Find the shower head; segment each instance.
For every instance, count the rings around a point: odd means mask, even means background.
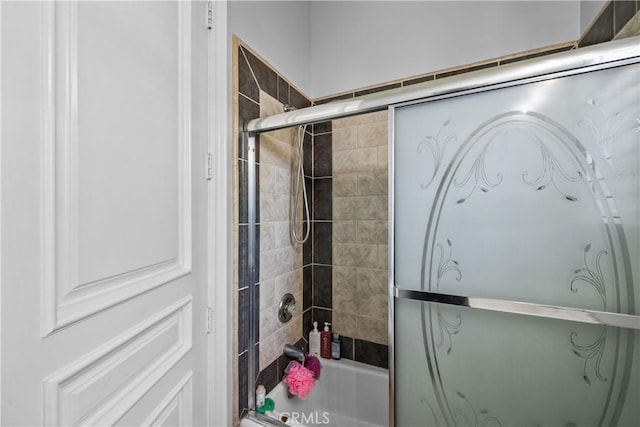
[[[284,104],[283,107],[283,111],[286,112],[290,112],[295,110],[297,109],[293,106],[288,104]]]

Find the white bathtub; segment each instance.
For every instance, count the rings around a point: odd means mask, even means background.
[[[375,427],[388,425],[388,404],[389,400],[388,389],[388,370],[375,367],[344,359],[337,360],[320,359],[323,367],[320,380],[316,382],[314,391],[304,400],[297,398],[288,398],[286,388],[281,382],[268,395],[275,403],[275,411],[266,414],[282,421],[285,415],[287,425],[296,426],[313,426],[317,425],[341,427]],[[240,423],[241,427],[257,426],[263,425],[245,417]]]

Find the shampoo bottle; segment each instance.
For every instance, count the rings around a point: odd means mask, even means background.
[[[325,322],[324,330],[321,334],[321,343],[320,356],[327,359],[331,358],[331,348],[332,334],[329,328],[330,324],[329,322]]]
[[[321,338],[321,333],[317,330],[318,323],[317,321],[313,321],[314,329],[309,332],[309,354],[317,357],[320,356]]]
[[[339,334],[335,333],[333,333],[333,339],[331,343],[331,358],[337,360],[341,358],[341,343],[339,339]]]
[[[259,385],[256,390],[256,398],[255,403],[256,409],[261,407],[265,405],[265,401],[266,391],[265,387],[263,385]]]

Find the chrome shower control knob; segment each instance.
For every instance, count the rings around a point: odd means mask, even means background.
[[[278,311],[278,317],[281,323],[285,323],[289,321],[295,315],[296,311],[296,306],[295,297],[290,293],[286,293],[282,298],[279,304]]]
[[[296,314],[296,304],[294,303],[290,303],[292,304],[288,304],[285,309],[290,313],[291,313],[292,316]]]

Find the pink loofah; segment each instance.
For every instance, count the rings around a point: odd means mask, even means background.
[[[313,372],[306,368],[296,361],[291,361],[285,370],[286,375],[283,377],[283,381],[288,387],[290,393],[304,400],[313,389],[315,381]]]

